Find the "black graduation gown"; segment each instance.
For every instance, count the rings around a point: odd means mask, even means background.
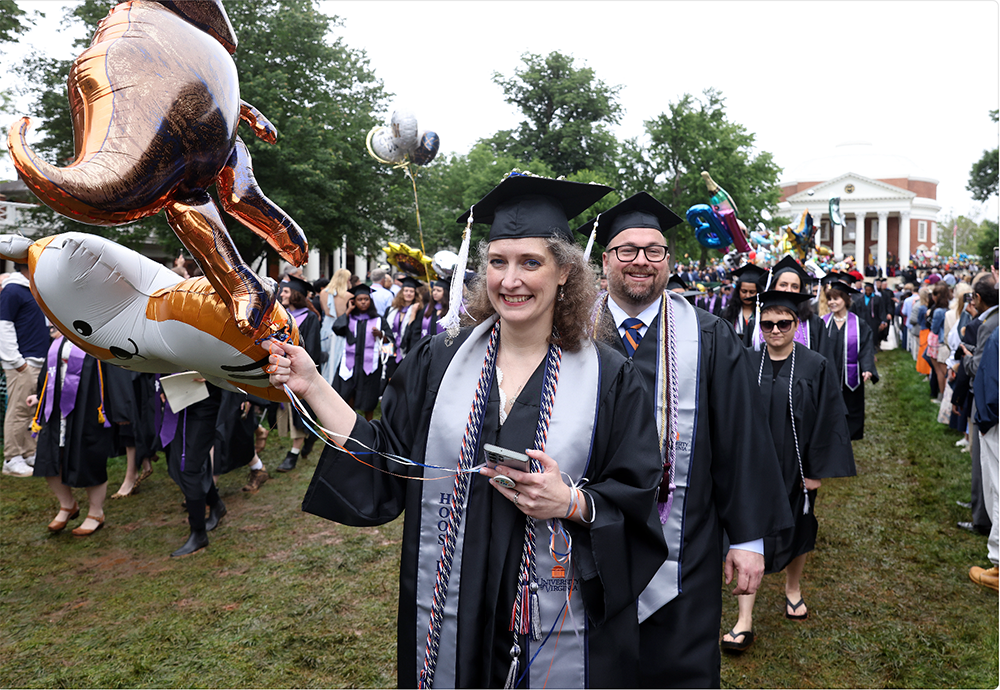
[[[719,623],[722,613],[720,579],[723,563],[723,529],[732,543],[748,542],[793,524],[784,492],[778,463],[760,406],[756,404],[756,372],[752,372],[748,352],[728,322],[696,309],[700,325],[699,408],[684,522],[684,540],[681,560],[682,592],[640,626],[641,652],[640,685],[644,687],[719,687],[720,675]],[[633,359],[646,383],[647,406],[654,411],[654,403],[659,315],[643,337]],[[624,353],[624,346],[616,337],[615,347]],[[646,431],[656,439],[655,425]]]
[[[653,505],[661,473],[654,437],[645,432],[653,427],[652,410],[643,404],[643,387],[631,364],[604,346],[599,346],[601,372],[598,414],[586,485],[596,507],[595,521],[589,528],[567,521],[588,615],[589,686],[634,686],[638,662],[638,629],[635,600],[667,554]],[[508,628],[524,534],[524,516],[480,475],[473,475],[465,518],[464,573],[482,572],[482,578],[463,576],[458,620],[457,685],[469,687],[502,687],[509,667],[512,636]],[[416,619],[415,597],[420,535],[421,483],[370,470],[342,452],[326,447],[305,499],[303,509],[348,525],[363,526],[387,523],[406,510],[401,560],[397,652],[399,687],[416,687],[418,675],[415,660],[425,638],[415,639]],[[350,436],[367,445],[423,462],[430,419],[446,367],[471,331],[465,328],[450,348],[445,346],[445,333],[422,341],[403,361],[384,394],[381,421],[367,422],[359,417]],[[540,365],[518,396],[504,425],[499,427],[499,394],[494,380],[486,410],[480,443],[491,442],[514,450],[533,447],[544,365]],[[389,463],[388,470],[421,477],[421,469]],[[382,457],[367,455],[364,460],[386,468]],[[528,673],[540,686],[539,670],[532,668]],[[452,485],[438,482],[443,492],[450,492]]]
[[[334,333],[346,337],[348,345],[355,344],[355,358],[350,379],[345,380],[340,377],[339,368],[334,377],[334,387],[344,400],[350,401],[352,396],[355,409],[371,411],[377,406],[388,378],[383,376],[382,366],[379,354],[379,346],[376,342],[374,354],[374,368],[371,374],[366,374],[363,369],[363,351],[367,342],[374,338],[370,330],[376,326],[385,334],[391,337],[392,331],[384,316],[379,316],[357,324],[355,333],[350,332],[349,315],[345,313],[334,321],[333,328]]]
[[[64,447],[60,453],[60,414],[59,409],[62,391],[59,376],[65,365],[60,357],[58,361],[53,396],[53,407],[49,421],[44,420],[44,398],[42,402],[42,413],[38,415],[38,422],[42,427],[37,436],[36,457],[32,476],[41,477],[60,476],[63,484],[76,488],[98,486],[108,481],[107,460],[113,450],[113,429],[105,426],[97,411],[102,404],[101,377],[108,366],[86,354],[83,360],[74,408],[67,417],[66,439]],[[43,398],[46,368],[42,367],[38,381],[37,394]],[[104,407],[106,417],[113,415],[112,401],[105,396]]]
[[[166,450],[169,476],[173,479],[187,499],[199,500],[206,498],[214,483],[209,451],[212,449],[215,439],[217,418],[223,390],[213,385],[207,384],[209,397],[185,407],[178,415],[176,431]]]
[[[220,401],[216,421],[213,460],[215,475],[222,475],[249,464],[253,460],[255,453],[254,433],[258,424],[257,406],[266,407],[268,401],[236,392],[220,389]],[[247,413],[243,415],[242,406],[244,402],[250,402],[251,406]]]
[[[851,476],[857,474],[846,419],[846,412],[835,367],[824,357],[796,343],[794,379],[792,390],[795,426],[802,463],[802,472],[810,479]],[[793,432],[788,393],[792,358],[785,359],[776,375],[766,347],[753,356],[760,375],[760,399],[767,410],[770,431],[780,464],[790,508],[795,526],[764,537],[766,573],[780,572],[797,556],[814,550],[818,524],[815,516],[816,490],[809,491],[809,511],[804,513],[805,499]]]
[[[319,370],[328,357],[328,353],[323,352],[320,344],[322,323],[320,317],[310,311],[299,326],[300,340],[300,346],[304,348]],[[273,428],[279,406],[286,403],[269,402],[258,398],[253,399],[266,411],[269,428]],[[290,409],[291,421],[295,428],[302,430],[306,429],[305,424],[297,410]],[[253,456],[246,458],[244,452],[238,451],[237,455],[244,458],[246,462],[238,461],[238,464],[229,465],[227,460],[228,471],[249,463]],[[231,411],[220,413],[225,417],[232,415]],[[231,429],[235,431],[237,427],[226,424]],[[311,409],[306,405],[307,410],[312,413]],[[216,474],[223,474],[217,470]]]
[[[838,328],[832,317],[826,327],[826,348],[827,358],[837,367],[837,374],[842,386],[843,397],[847,412],[847,419],[852,441],[863,439],[864,423],[865,401],[864,391],[865,385],[863,381],[853,392],[844,382],[844,350],[846,322],[844,328]],[[868,371],[872,373],[871,383],[877,383],[879,379],[874,358],[874,344],[872,332],[863,318],[859,318],[859,358],[860,372]]]
[[[881,341],[883,332],[879,330],[879,326],[885,319],[886,314],[885,309],[881,296],[877,293],[873,292],[867,305],[865,302],[865,294],[855,295],[850,309],[861,316],[872,332],[873,338]]]

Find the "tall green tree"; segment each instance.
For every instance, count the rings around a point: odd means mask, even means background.
[[[18,6],[15,0],[0,0],[0,43],[16,41],[19,35],[24,34],[34,22],[23,9]]]
[[[383,190],[387,172],[372,164],[364,145],[365,134],[376,122],[372,113],[385,109],[386,96],[363,51],[350,48],[339,38],[331,38],[330,32],[341,20],[321,14],[311,0],[227,0],[226,8],[240,42],[234,56],[240,76],[242,98],[257,107],[279,129],[278,143],[272,146],[258,140],[243,126],[240,133],[253,158],[254,173],[263,192],[302,225],[311,246],[329,250],[342,246],[345,239],[356,248],[373,248],[379,241],[390,213]],[[65,85],[71,63],[36,55],[22,69],[35,101],[31,112],[43,135],[35,148],[49,160],[63,165],[73,158],[73,137]],[[45,210],[38,212],[53,223],[53,230],[79,229],[106,234],[131,245],[153,233],[167,246],[180,246],[161,216],[118,229],[81,226]],[[71,10],[72,19],[87,26],[85,44],[114,1],[87,0]],[[265,243],[236,221],[226,217],[227,226],[242,255],[249,261],[264,251]]]
[[[690,206],[708,202],[709,196],[700,172],[708,171],[714,180],[730,193],[737,205],[742,220],[751,228],[759,222],[761,209],[773,209],[781,194],[776,182],[781,171],[769,152],[758,151],[754,145],[755,136],[742,125],[728,119],[723,94],[708,88],[700,99],[687,93],[669,106],[669,111],[644,122],[648,143],[633,139],[624,142],[619,158],[618,177],[621,193],[626,197],[639,191],[648,191],[682,217]],[[672,257],[700,256],[703,262],[710,252],[697,243],[689,226],[683,223],[667,232]]]
[[[1000,149],[995,148],[991,151],[984,151],[980,160],[973,164],[967,189],[971,192],[974,199],[981,202],[985,202],[998,193],[998,182],[1000,182]],[[993,122],[998,122],[998,110],[991,110],[990,116]]]
[[[572,57],[555,51],[546,56],[529,53],[522,55],[524,65],[516,69],[512,78],[494,72],[493,81],[502,88],[507,102],[517,107],[525,118],[516,130],[502,130],[488,140],[496,153],[509,155],[521,160],[537,159],[543,161],[558,175],[566,176],[582,170],[612,171],[618,144],[608,127],[619,123],[623,111],[617,98],[622,86],[610,86],[597,78],[590,67],[576,67]]]

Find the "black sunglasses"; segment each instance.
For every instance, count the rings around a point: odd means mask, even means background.
[[[760,325],[762,331],[767,332],[773,331],[775,327],[782,333],[788,332],[794,322],[790,318],[777,321],[767,321],[761,320]]]

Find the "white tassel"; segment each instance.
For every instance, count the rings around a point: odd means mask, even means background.
[[[542,636],[540,606],[539,597],[537,591],[537,584],[532,582],[532,590],[530,596],[530,613],[531,639],[536,641],[540,640]]]
[[[584,254],[584,258],[585,262],[589,262],[596,237],[600,217],[599,213],[594,222],[594,225],[588,239]]]
[[[471,227],[473,223],[473,208],[470,207],[469,218],[463,234],[462,242],[456,263],[453,272],[449,295],[449,312],[441,319],[441,325],[447,330],[450,340],[457,336],[460,323],[460,311],[462,303],[464,279],[469,255],[471,239]]]

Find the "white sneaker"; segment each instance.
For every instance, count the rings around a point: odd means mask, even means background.
[[[968,440],[963,437],[957,441],[956,440],[955,446],[958,447],[965,447],[969,444]]]
[[[21,477],[29,477],[33,475],[33,470],[24,460],[22,456],[16,456],[3,464],[2,473],[6,475]]]
[[[29,466],[33,468],[35,463],[35,456],[33,453],[31,456],[27,456],[23,458],[24,462]]]

